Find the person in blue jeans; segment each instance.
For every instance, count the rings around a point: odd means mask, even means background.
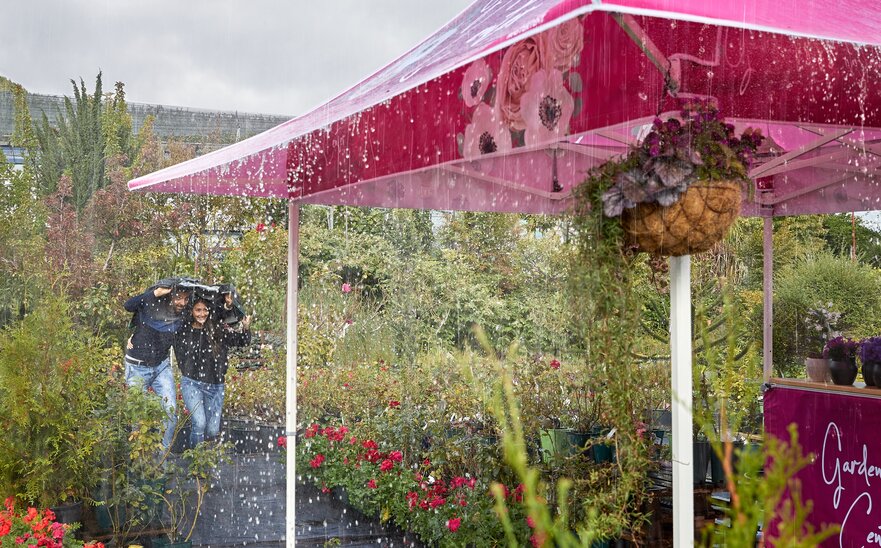
[[[140,385],[145,390],[152,389],[161,399],[166,412],[162,444],[165,449],[169,448],[173,440],[175,427],[176,392],[173,373],[169,356],[175,333],[183,323],[184,315],[190,299],[190,291],[168,287],[154,287],[127,300],[124,305],[125,310],[133,313],[134,332],[128,342],[124,359],[126,384],[130,386]]]
[[[190,445],[194,447],[205,440],[214,438],[219,434],[224,397],[225,377],[228,367],[228,351],[230,347],[247,345],[251,342],[250,316],[246,316],[236,325],[229,325],[220,320],[221,313],[211,301],[197,297],[190,316],[175,336],[173,345],[175,357],[181,373],[181,393],[192,422],[191,426]],[[232,295],[225,293],[223,306],[227,311],[233,307]]]

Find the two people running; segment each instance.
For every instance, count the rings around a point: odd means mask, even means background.
[[[132,324],[134,331],[128,342],[124,359],[126,383],[130,386],[140,385],[144,390],[152,389],[161,399],[166,411],[162,444],[167,449],[171,446],[175,432],[176,391],[169,350],[173,347],[176,362],[181,373],[181,391],[183,400],[191,418],[190,447],[219,435],[225,386],[224,380],[228,367],[228,352],[230,347],[248,345],[251,339],[250,321],[234,298],[235,292],[231,286],[207,286],[188,278],[173,278],[161,281],[141,294],[132,297],[123,304],[126,310],[133,313]]]

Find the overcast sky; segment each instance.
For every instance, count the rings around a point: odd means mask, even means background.
[[[91,92],[99,69],[103,71],[104,89],[111,90],[115,81],[125,82],[128,101],[210,109],[276,114],[299,115],[331,98],[392,61],[449,21],[470,4],[470,0],[139,0],[35,0],[14,2],[2,8],[3,27],[0,51],[0,73],[35,93],[72,95],[70,80],[82,77]]]

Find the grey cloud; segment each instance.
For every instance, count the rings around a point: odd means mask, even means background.
[[[445,24],[468,5],[468,0],[447,0],[443,2],[410,2],[403,0],[256,1],[158,0],[131,2],[115,0],[48,0],[16,3],[13,24],[4,24],[4,47],[0,49],[0,73],[35,92],[71,95],[69,80],[83,78],[91,90],[97,70],[104,70],[105,87],[111,89],[114,81],[125,81],[129,100],[201,108],[298,115],[327,100],[384,66]]]

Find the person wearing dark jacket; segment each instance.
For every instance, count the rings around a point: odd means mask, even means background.
[[[175,332],[182,325],[184,312],[189,301],[190,293],[184,290],[173,290],[169,287],[154,287],[141,294],[132,297],[123,304],[126,310],[133,313],[134,332],[128,342],[124,360],[126,383],[130,386],[141,385],[144,390],[152,389],[161,398],[167,414],[162,443],[167,450],[172,442],[176,423],[175,412],[176,392],[169,354]]]
[[[181,373],[181,391],[184,402],[191,418],[190,446],[194,447],[206,439],[214,438],[219,434],[225,388],[224,381],[228,366],[228,351],[230,347],[250,344],[251,336],[249,329],[250,317],[246,315],[240,323],[241,331],[218,320],[219,315],[208,300],[199,298],[194,304],[190,316],[174,337],[174,354]],[[232,305],[232,296],[226,293],[224,308],[229,309]]]

